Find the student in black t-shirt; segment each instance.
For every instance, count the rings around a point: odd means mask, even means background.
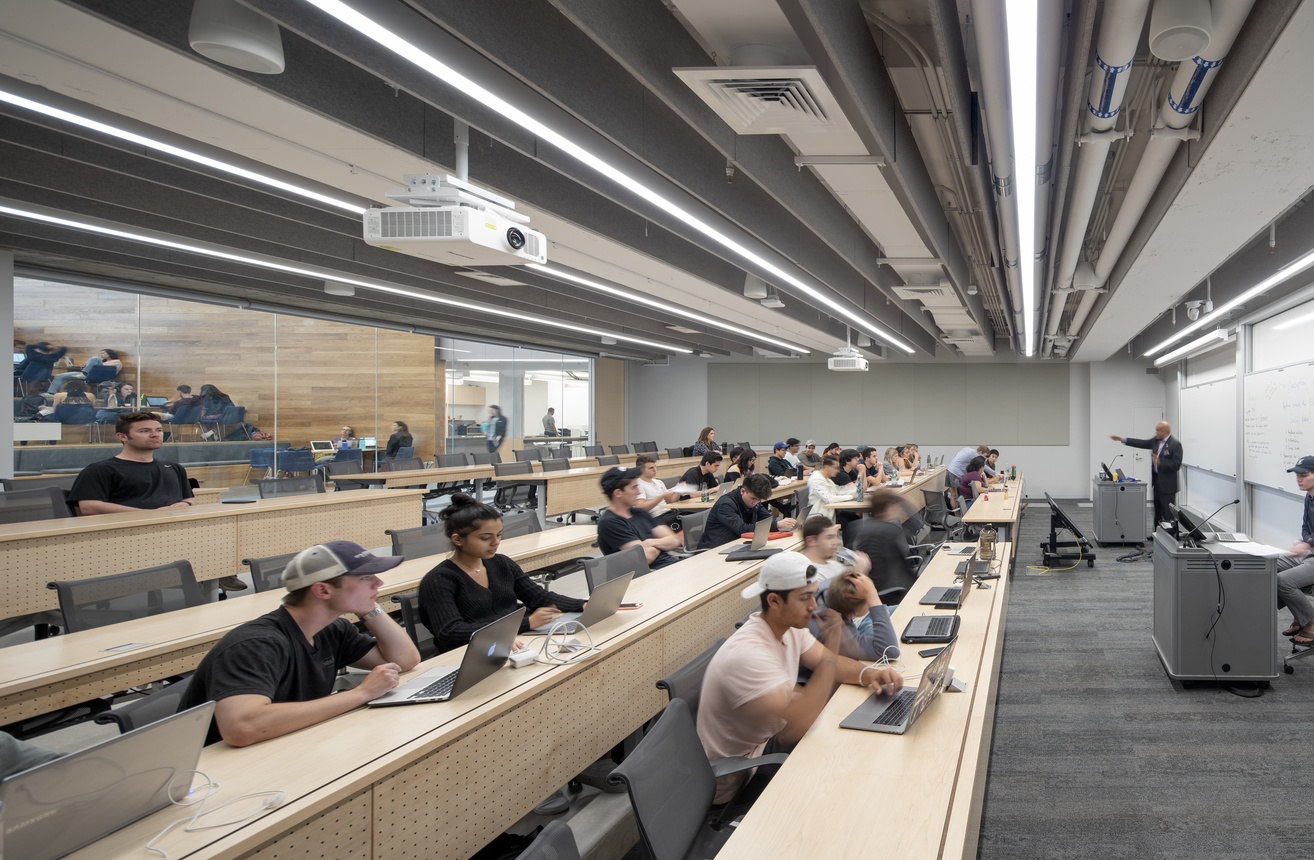
[[[378,557],[351,541],[335,541],[307,548],[292,559],[282,573],[282,583],[287,592],[280,608],[231,630],[204,656],[179,704],[179,711],[213,700],[217,704],[207,743],[223,740],[234,746],[244,746],[299,730],[351,710],[396,688],[400,674],[417,666],[421,657],[408,635],[376,602],[381,581],[375,574],[391,569],[404,559],[399,556]],[[356,688],[331,695],[338,672],[347,665],[370,672]],[[371,635],[362,634],[342,614],[356,613]]]
[[[172,507],[190,507],[193,494],[185,470],[179,464],[155,461],[154,453],[164,443],[162,426],[156,415],[146,412],[131,412],[119,417],[115,425],[116,436],[123,445],[122,451],[114,457],[89,464],[76,478],[67,501],[77,505],[80,513],[86,515]]]
[[[610,555],[637,545],[642,547],[651,570],[675,563],[678,559],[667,552],[681,547],[683,540],[668,527],[656,521],[647,511],[635,506],[639,499],[638,477],[642,474],[639,468],[627,469],[612,467],[600,479],[602,491],[610,503],[598,519],[598,543],[603,555]]]
[[[682,476],[679,483],[696,487],[700,490],[708,490],[716,488],[719,484],[715,474],[723,457],[720,453],[711,452],[703,455],[699,465],[689,468]]]

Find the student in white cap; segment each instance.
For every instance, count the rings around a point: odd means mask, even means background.
[[[397,687],[399,674],[415,667],[421,660],[417,649],[404,630],[390,618],[376,602],[381,581],[376,575],[402,562],[402,556],[376,556],[351,541],[333,541],[302,550],[285,567],[281,581],[287,592],[279,609],[230,630],[201,661],[179,705],[180,711],[213,699],[217,705],[207,744],[223,740],[234,746],[244,746],[290,733],[351,710]],[[370,671],[356,688],[330,696],[339,671],[347,666]],[[357,615],[371,635],[365,635],[344,617],[345,612]]]
[[[814,637],[807,627],[817,610],[817,566],[805,556],[793,551],[773,555],[762,564],[757,582],[742,590],[744,599],[759,598],[761,607],[718,651],[706,669],[697,717],[697,731],[709,759],[762,754],[769,742],[776,751],[790,748],[800,739],[823,709],[838,683],[861,685],[876,691],[897,692],[902,686],[902,677],[890,668],[869,666],[838,654],[842,633],[842,620],[834,610],[822,610],[821,625],[825,644]],[[741,774],[719,779],[714,803],[723,804],[733,799],[745,777]],[[813,672],[806,686],[797,685],[800,665]]]

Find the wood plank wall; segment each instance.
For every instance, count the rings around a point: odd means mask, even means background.
[[[197,392],[202,384],[215,385],[247,410],[247,421],[273,434],[277,409],[277,437],[297,445],[335,437],[344,423],[354,427],[358,436],[376,435],[383,443],[394,420],[406,421],[416,442],[416,455],[429,460],[441,444],[441,363],[436,363],[433,338],[383,329],[181,301],[61,285],[19,284],[15,288],[15,338],[70,346],[68,355],[79,365],[104,346],[120,351],[127,379],[140,378],[139,393],[173,397],[176,385],[187,383]]]

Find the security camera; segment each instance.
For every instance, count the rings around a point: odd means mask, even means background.
[[[1204,302],[1200,300],[1193,300],[1185,303],[1187,315],[1190,320],[1194,321],[1199,319]]]

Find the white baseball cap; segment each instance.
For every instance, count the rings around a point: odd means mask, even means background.
[[[791,591],[808,585],[816,581],[818,570],[814,563],[801,553],[794,551],[784,551],[768,557],[760,569],[757,582],[742,590],[741,595],[749,600],[767,591]]]

